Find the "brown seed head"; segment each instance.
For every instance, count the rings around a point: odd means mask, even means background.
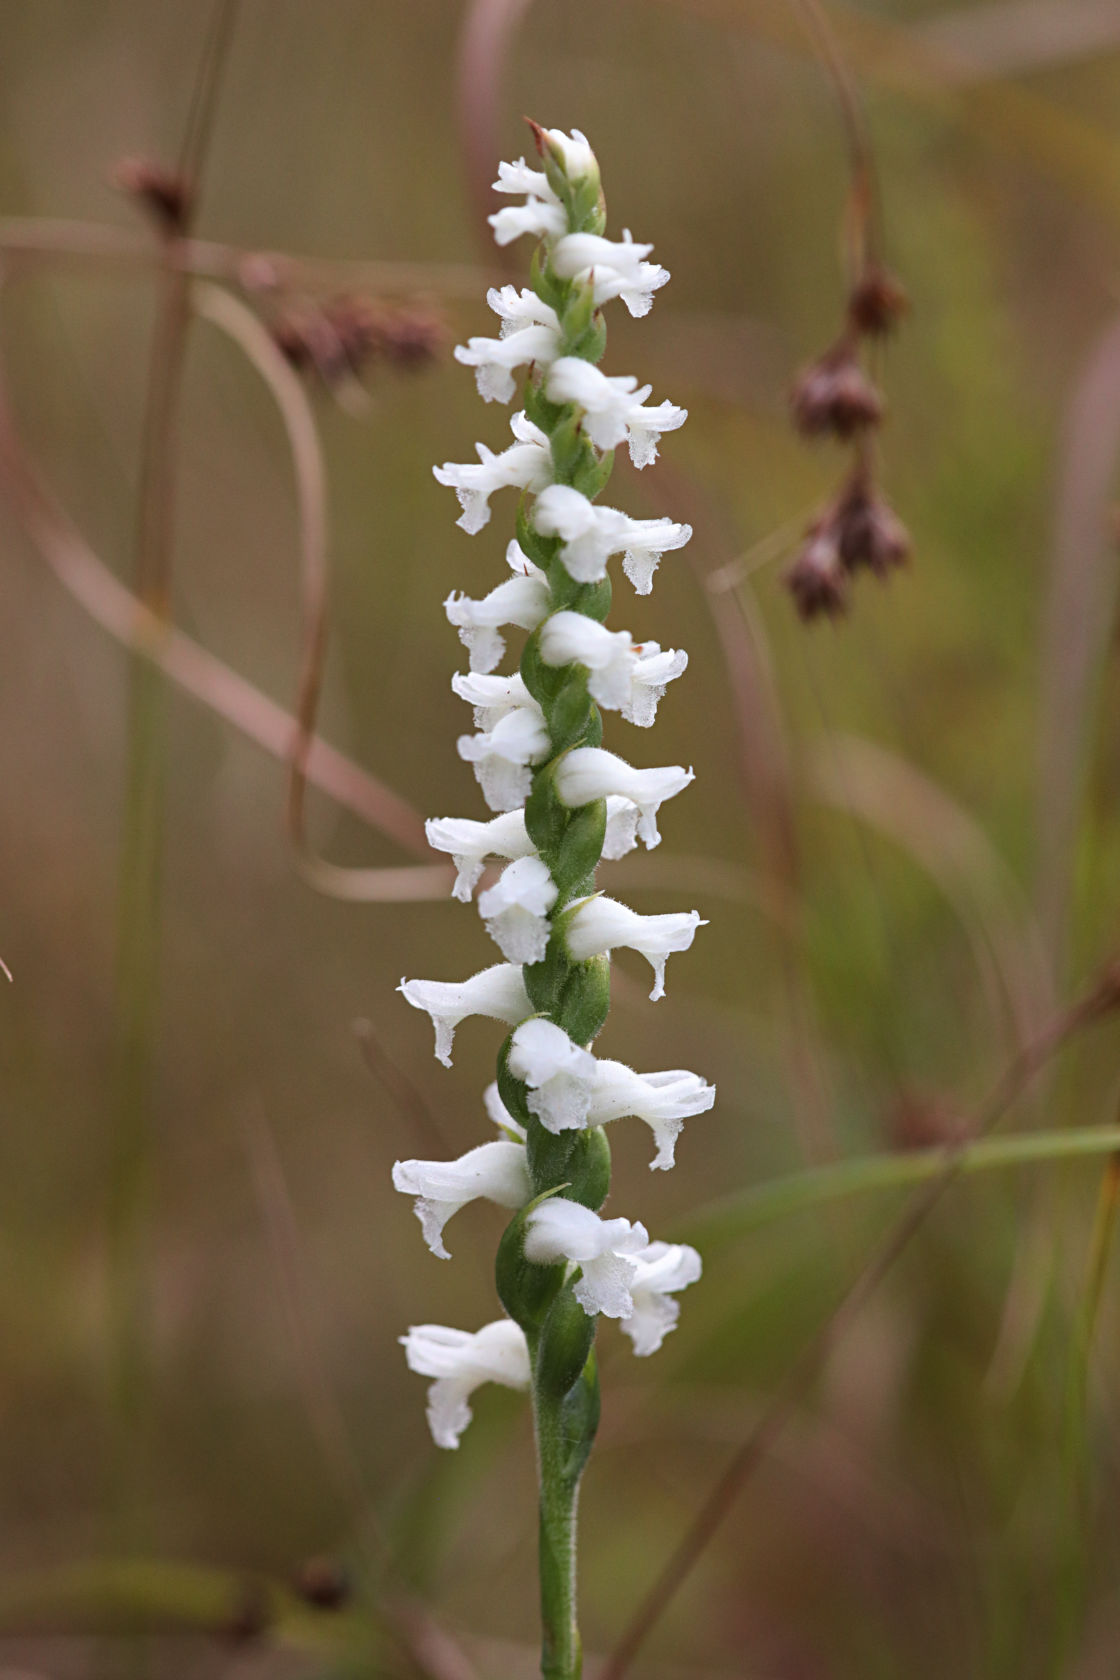
[[[848,605],[848,583],[833,530],[827,522],[822,521],[811,527],[805,544],[782,578],[793,598],[799,616],[805,623],[821,616],[835,618],[844,614]]]
[[[434,359],[444,339],[443,323],[434,315],[421,309],[387,308],[361,296],[343,295],[314,307],[292,309],[278,316],[272,324],[273,339],[295,368],[315,373],[329,386],[360,376],[377,357],[402,370],[415,369]]]
[[[899,280],[879,262],[871,261],[853,288],[848,301],[848,317],[854,332],[869,337],[881,337],[889,334],[909,308],[909,299]]]
[[[191,211],[193,195],[190,183],[183,177],[153,160],[139,157],[121,159],[112,171],[112,183],[135,200],[157,223],[164,232],[179,233],[183,231]]]
[[[902,1151],[932,1148],[960,1142],[967,1133],[967,1124],[959,1113],[942,1097],[906,1089],[898,1094],[885,1115],[885,1126],[888,1144],[893,1150]]]
[[[247,1578],[239,1585],[233,1605],[217,1631],[219,1637],[237,1645],[255,1642],[267,1632],[272,1620],[272,1610],[267,1590],[261,1581]]]
[[[906,561],[911,551],[909,534],[886,500],[861,470],[854,475],[836,507],[834,521],[839,554],[844,567],[851,572],[865,566],[881,579]]]
[[[352,1583],[344,1568],[330,1557],[314,1557],[303,1562],[296,1571],[293,1583],[294,1589],[307,1603],[318,1609],[335,1610],[342,1608],[352,1596]]]
[[[829,434],[846,441],[861,431],[880,425],[884,410],[883,397],[860,365],[854,343],[844,338],[798,376],[791,393],[791,408],[795,426],[804,436],[813,437]]]

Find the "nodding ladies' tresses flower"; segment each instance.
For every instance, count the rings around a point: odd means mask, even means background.
[[[524,811],[520,809],[497,815],[487,822],[448,817],[428,819],[425,824],[428,843],[433,849],[451,855],[458,872],[452,895],[463,902],[469,902],[489,857],[513,860],[535,856],[535,849],[526,829]],[[602,857],[612,862],[625,856],[637,845],[638,810],[629,799],[614,795],[607,799],[607,823]]]
[[[678,766],[637,769],[612,753],[599,748],[576,747],[563,756],[556,769],[554,785],[561,802],[573,809],[612,794],[622,795],[638,807],[639,815],[637,834],[650,850],[661,842],[655,816],[661,804],[683,790],[694,778],[694,771]]]
[[[454,693],[473,707],[475,727],[482,730],[491,729],[502,717],[520,708],[540,711],[519,674],[493,675],[472,672],[468,674],[455,673],[450,682]]]
[[[674,1329],[679,1318],[680,1306],[671,1296],[700,1279],[703,1270],[700,1255],[690,1246],[655,1241],[633,1256],[635,1272],[630,1284],[632,1310],[621,1326],[632,1341],[635,1355],[645,1357],[659,1350],[666,1335]]]
[[[530,196],[524,205],[505,206],[487,218],[494,231],[495,242],[503,247],[527,233],[539,238],[560,235],[566,228],[565,212],[559,204]]]
[[[547,579],[523,554],[516,542],[511,542],[507,551],[507,561],[514,572],[513,577],[498,585],[481,600],[475,600],[453,591],[443,605],[449,622],[457,628],[461,640],[469,653],[472,672],[485,674],[492,672],[504,654],[505,642],[499,631],[503,626],[514,625],[527,630],[535,629],[547,615],[552,602]]]
[[[416,1197],[415,1211],[430,1251],[439,1258],[450,1258],[441,1235],[447,1222],[462,1208],[476,1199],[486,1199],[508,1209],[517,1209],[531,1199],[533,1193],[523,1144],[504,1138],[477,1146],[456,1160],[448,1162],[411,1159],[394,1163],[392,1176],[394,1189]]]
[[[526,990],[520,966],[503,963],[494,965],[459,983],[403,979],[398,989],[412,1006],[430,1013],[435,1030],[435,1055],[440,1062],[449,1067],[455,1030],[463,1019],[476,1014],[513,1025],[530,1015],[533,1007]]]
[[[593,286],[596,307],[618,296],[634,318],[647,315],[652,305],[654,291],[666,284],[670,277],[666,269],[645,260],[652,250],[652,245],[635,243],[628,229],[623,232],[623,241],[614,241],[589,233],[566,234],[554,247],[553,264],[557,273],[566,279],[589,279]]]
[[[558,890],[542,860],[534,855],[510,863],[497,882],[479,897],[479,909],[488,931],[508,961],[523,964],[539,963],[545,956],[550,930],[548,914],[558,895]]]
[[[657,455],[657,444],[662,434],[679,428],[687,418],[687,411],[667,401],[649,408],[644,405],[653,388],[648,385],[639,388],[634,376],[605,376],[596,366],[580,357],[564,356],[554,361],[544,383],[548,396],[555,402],[576,404],[584,410],[584,426],[590,439],[602,450],[610,450],[628,440],[632,463],[640,469],[652,464]]]
[[[596,1063],[594,1056],[574,1043],[563,1029],[546,1019],[535,1017],[525,1021],[512,1033],[508,1062],[510,1071],[528,1087],[527,1105],[547,1130],[557,1133],[564,1130],[582,1128],[586,1123],[595,1079]]]
[[[542,626],[540,640],[541,658],[550,666],[578,663],[588,671],[589,694],[605,709],[618,710],[631,722],[646,728],[655,721],[656,707],[668,683],[683,673],[687,665],[687,653],[675,650],[662,651],[657,643],[635,646],[626,632],[612,632],[583,614],[563,610],[552,615]]]
[[[582,1275],[572,1288],[575,1298],[587,1313],[622,1319],[630,1318],[634,1307],[631,1286],[638,1272],[633,1256],[649,1247],[649,1237],[643,1225],[620,1218],[604,1220],[586,1207],[562,1197],[552,1197],[533,1210],[526,1218],[524,1250],[527,1260],[543,1264],[566,1260],[579,1265]]]
[[[558,322],[553,314],[553,323],[533,322],[498,338],[472,337],[466,346],[455,346],[455,357],[461,363],[475,367],[479,394],[487,401],[509,402],[515,391],[514,369],[532,365],[547,366],[557,357],[561,340]]]
[[[524,804],[531,785],[530,766],[548,757],[550,740],[540,709],[535,702],[529,707],[519,707],[504,714],[490,730],[458,738],[457,747],[460,756],[472,765],[489,809],[498,812],[506,812]]]
[[[433,474],[439,483],[455,489],[463,511],[457,522],[468,534],[475,534],[488,523],[490,518],[489,498],[498,489],[510,487],[536,491],[544,488],[553,478],[550,443],[546,434],[520,411],[511,418],[511,428],[516,441],[498,455],[481,443],[476,443],[479,463],[444,463],[442,467],[433,467]]]
[[[640,1074],[620,1062],[597,1058],[595,1078],[588,1114],[588,1124],[599,1125],[627,1116],[637,1117],[649,1125],[658,1149],[650,1169],[669,1170],[675,1163],[675,1145],[685,1119],[711,1110],[716,1090],[699,1076],[685,1070],[667,1070]]]
[[[561,558],[567,571],[577,582],[594,582],[605,576],[610,555],[622,552],[624,570],[639,594],[650,594],[653,574],[664,553],[684,546],[692,536],[692,527],[664,518],[637,520],[618,510],[597,505],[570,486],[548,485],[538,496],[532,510],[533,527],[542,535],[562,538]]]
[[[575,961],[583,961],[621,946],[636,950],[646,957],[654,971],[655,983],[649,998],[657,1002],[664,994],[664,972],[668,954],[690,948],[697,926],[705,925],[696,911],[650,915],[642,915],[613,899],[598,895],[585,899],[564,914],[563,936],[569,954]]]
[[[433,1439],[442,1448],[455,1449],[472,1416],[468,1400],[476,1388],[489,1381],[514,1389],[528,1389],[531,1374],[528,1348],[524,1332],[510,1319],[500,1319],[472,1333],[436,1325],[413,1326],[402,1340],[410,1370],[434,1379],[429,1390],[427,1416]]]
[[[517,370],[525,369],[524,410],[512,418],[513,441],[501,455],[478,445],[479,463],[442,466],[435,477],[456,490],[468,534],[487,525],[493,491],[508,486],[521,492],[508,578],[479,600],[452,593],[445,610],[470,654],[470,672],[453,678],[453,691],[473,708],[476,734],[460,737],[457,750],[473,765],[494,818],[487,822],[440,816],[425,825],[430,844],[455,860],[454,896],[467,901],[478,887],[479,915],[507,961],[460,984],[402,981],[407,1001],[432,1015],[439,1059],[448,1061],[457,1022],[475,1012],[506,1022],[509,1032],[484,1102],[501,1135],[450,1162],[398,1161],[393,1183],[412,1197],[430,1248],[443,1257],[445,1221],[480,1196],[518,1211],[499,1247],[496,1282],[510,1317],[472,1335],[429,1325],[404,1340],[412,1368],[433,1377],[428,1416],[437,1442],[453,1448],[469,1418],[468,1395],[484,1379],[531,1387],[539,1452],[543,1544],[574,1560],[575,1484],[593,1438],[598,1396],[588,1315],[621,1318],[639,1355],[653,1352],[677,1320],[676,1294],[700,1275],[694,1250],[651,1242],[643,1225],[597,1214],[609,1188],[609,1155],[598,1127],[631,1115],[651,1128],[656,1169],[670,1168],[683,1121],[712,1107],[714,1089],[680,1068],[642,1073],[591,1053],[609,1006],[609,951],[626,944],[649,958],[659,998],[667,955],[692,944],[698,912],[644,916],[594,891],[598,863],[659,842],[658,808],[693,779],[679,764],[641,769],[599,746],[604,710],[648,728],[667,685],[686,669],[685,653],[603,626],[614,555],[639,594],[648,594],[661,556],[687,543],[691,528],[667,518],[640,519],[596,501],[613,465],[608,453],[625,441],[638,468],[653,462],[661,436],[680,427],[687,415],[630,376],[609,378],[596,366],[607,340],[600,310],[613,298],[641,317],[669,276],[630,235],[609,239],[596,159],[583,134],[532,126],[541,165],[501,164],[495,190],[524,198],[490,217],[499,245],[528,233],[540,239],[528,287],[500,286],[487,294],[500,336],[477,336],[456,351],[486,399],[509,400]],[[541,1573],[548,1673],[570,1677],[579,1670],[572,1567]],[[529,633],[519,666],[499,675],[508,625]],[[487,859],[506,860],[503,871],[482,880]]]
[[[521,809],[498,815],[486,822],[457,818],[435,818],[426,820],[425,829],[429,845],[434,849],[451,855],[458,872],[452,895],[463,902],[469,902],[484,870],[486,858],[493,856],[512,860],[535,855],[535,849],[526,831],[524,813]]]

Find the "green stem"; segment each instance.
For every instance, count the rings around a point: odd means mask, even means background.
[[[579,1474],[572,1476],[564,1465],[571,1449],[566,1439],[562,1403],[544,1393],[536,1383],[533,1396],[540,1490],[539,1549],[542,1629],[542,1680],[578,1680],[582,1672],[582,1649],[577,1620],[576,1538]]]

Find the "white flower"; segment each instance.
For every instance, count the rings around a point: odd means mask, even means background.
[[[531,1374],[529,1354],[524,1332],[510,1319],[500,1319],[472,1333],[437,1325],[412,1326],[402,1341],[410,1370],[434,1379],[428,1394],[427,1418],[435,1443],[442,1448],[455,1449],[472,1416],[468,1400],[475,1389],[489,1380],[517,1390],[528,1389]]]
[[[549,366],[556,359],[561,343],[558,324],[531,323],[497,339],[481,336],[472,337],[466,346],[458,345],[453,352],[459,363],[475,367],[478,390],[484,401],[508,402],[516,390],[513,369],[534,364]]]
[[[655,1241],[634,1256],[635,1274],[630,1285],[633,1305],[631,1314],[621,1326],[632,1341],[636,1356],[649,1356],[659,1349],[666,1334],[675,1329],[681,1307],[669,1295],[699,1280],[702,1273],[702,1258],[692,1246]]]
[[[488,216],[487,220],[493,229],[495,242],[503,247],[526,234],[539,238],[557,238],[567,227],[567,215],[549,192],[552,203],[531,195],[524,205],[506,206]]]
[[[546,393],[553,401],[574,403],[584,410],[584,427],[589,437],[600,449],[611,450],[627,438],[634,466],[644,468],[656,460],[658,440],[663,433],[679,428],[687,417],[687,411],[667,401],[650,408],[643,406],[653,387],[638,387],[635,376],[607,376],[591,363],[579,357],[567,356],[553,362],[546,381]]]
[[[523,157],[514,163],[500,162],[498,168],[498,179],[491,186],[495,192],[510,194],[526,194],[555,204],[559,202],[543,171],[530,166]]]
[[[536,851],[526,831],[523,809],[497,815],[487,822],[456,818],[434,818],[426,820],[425,829],[429,845],[452,856],[457,872],[453,896],[463,902],[469,902],[484,869],[484,860],[490,856],[514,859],[531,856]]]
[[[600,1125],[627,1116],[635,1116],[649,1125],[658,1149],[650,1169],[668,1170],[674,1165],[675,1145],[685,1119],[710,1110],[715,1101],[715,1087],[705,1083],[701,1077],[686,1070],[667,1070],[641,1074],[619,1062],[597,1058],[596,1075],[588,1116],[588,1125]]]
[[[507,284],[499,288],[490,288],[487,293],[487,304],[501,320],[500,336],[503,340],[533,324],[547,326],[559,333],[559,320],[554,309],[530,289]]]
[[[643,644],[635,650],[636,657],[630,673],[630,695],[621,709],[628,721],[640,727],[650,727],[655,721],[657,706],[664,693],[668,682],[680,676],[687,667],[688,655],[682,650],[662,650],[659,644],[651,641]]]
[[[503,715],[490,730],[459,737],[457,747],[460,757],[472,764],[487,804],[492,811],[508,812],[524,804],[531,787],[531,766],[546,758],[550,749],[550,738],[539,707],[535,703],[530,707],[520,707]]]
[[[534,1018],[522,1022],[512,1035],[508,1064],[511,1072],[528,1086],[527,1106],[551,1133],[585,1126],[594,1083],[596,1062],[593,1055],[576,1045],[560,1027],[545,1019]]]
[[[554,784],[561,801],[570,808],[577,808],[601,797],[619,794],[632,801],[639,811],[638,836],[649,849],[661,843],[655,816],[661,804],[681,791],[694,779],[694,771],[678,766],[637,769],[615,755],[599,748],[577,747],[565,754],[557,766]]]
[[[589,692],[601,707],[620,711],[630,721],[644,728],[653,724],[658,703],[668,682],[681,674],[687,666],[687,654],[676,650],[662,652],[657,642],[635,646],[626,632],[610,632],[601,624],[583,614],[563,610],[548,618],[541,629],[540,650],[544,662],[555,667],[577,662],[589,672]]]
[[[442,1258],[450,1258],[442,1237],[445,1223],[472,1200],[485,1199],[509,1209],[518,1209],[533,1197],[524,1144],[504,1139],[483,1144],[450,1162],[411,1159],[394,1163],[392,1174],[393,1188],[416,1197],[415,1210],[431,1253]]]
[[[473,707],[475,727],[483,730],[492,728],[502,717],[519,708],[539,708],[519,674],[488,675],[471,671],[467,674],[457,673],[450,679],[453,692]]]
[[[543,575],[535,568],[523,575],[516,575],[498,585],[479,601],[453,592],[444,603],[445,612],[469,652],[472,671],[485,674],[493,671],[505,652],[505,641],[498,631],[501,626],[513,625],[528,630],[535,629],[549,613],[551,602],[549,587]]]
[[[571,183],[589,177],[598,177],[599,172],[597,160],[585,136],[581,131],[573,129],[570,135],[559,129],[543,129],[543,134],[550,143],[554,153],[558,153],[565,175]]]
[[[569,954],[577,961],[604,954],[620,946],[633,949],[646,956],[654,971],[655,981],[650,997],[653,1002],[664,996],[664,972],[668,954],[690,948],[697,926],[705,925],[696,911],[647,915],[640,914],[620,902],[601,895],[585,898],[564,919],[564,938]]]
[[[520,967],[503,963],[489,967],[462,982],[445,982],[403,979],[398,989],[411,1005],[430,1013],[435,1030],[435,1052],[437,1060],[450,1067],[454,1032],[461,1021],[469,1016],[479,1015],[514,1025],[532,1014],[533,1006],[526,991]]]
[[[604,860],[615,861],[629,854],[637,845],[638,809],[630,800],[618,795],[612,795],[607,798],[607,824],[602,856]]]
[[[497,882],[479,897],[479,909],[488,931],[508,961],[524,964],[538,963],[544,958],[550,931],[548,914],[558,895],[558,890],[543,861],[535,854],[510,863]]]
[[[668,282],[670,275],[663,267],[645,260],[652,250],[652,245],[636,243],[627,228],[620,243],[589,233],[568,233],[558,240],[552,252],[552,265],[562,278],[579,279],[593,278],[595,306],[620,296],[632,317],[642,317],[648,313],[652,305],[653,292]]]
[[[570,575],[578,582],[596,582],[605,575],[611,554],[624,553],[623,568],[639,594],[650,594],[653,574],[663,553],[685,546],[692,534],[691,527],[665,518],[638,520],[618,510],[593,503],[584,495],[570,486],[550,485],[538,494],[531,513],[533,525],[544,536],[559,536],[562,540],[561,558]]]
[[[602,707],[617,710],[628,700],[630,693],[630,673],[636,656],[630,635],[626,631],[610,632],[600,623],[581,613],[564,610],[551,615],[542,626],[540,634],[540,652],[544,663],[555,667],[577,662],[589,672],[589,692]]]
[[[478,533],[490,520],[489,498],[496,490],[507,487],[539,491],[551,483],[553,474],[550,440],[520,411],[511,418],[511,429],[517,441],[497,455],[482,443],[475,444],[480,463],[447,463],[433,468],[433,474],[440,484],[454,488],[463,510],[457,524],[470,534]]]
[[[650,1245],[645,1227],[622,1218],[604,1220],[580,1204],[561,1197],[552,1197],[528,1214],[525,1224],[525,1255],[531,1262],[547,1264],[564,1259],[579,1265],[583,1274],[572,1290],[575,1297],[587,1313],[625,1319],[631,1315],[634,1306],[630,1287],[638,1271],[632,1257]]]
[[[489,1117],[499,1131],[519,1141],[524,1141],[526,1135],[525,1128],[509,1113],[501,1099],[497,1082],[493,1081],[486,1088],[483,1094],[484,1105]]]

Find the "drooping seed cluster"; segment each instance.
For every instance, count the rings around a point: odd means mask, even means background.
[[[502,872],[476,897],[480,916],[504,960],[461,982],[404,980],[400,991],[434,1020],[437,1058],[449,1066],[455,1028],[471,1014],[493,1018],[510,1028],[483,1103],[497,1134],[451,1162],[408,1160],[394,1166],[394,1186],[413,1197],[428,1246],[443,1258],[446,1222],[469,1202],[482,1197],[516,1212],[497,1256],[498,1291],[509,1315],[473,1333],[426,1324],[402,1338],[411,1368],[432,1379],[427,1415],[437,1444],[454,1448],[470,1418],[469,1395],[483,1381],[533,1390],[538,1408],[594,1384],[592,1345],[597,1314],[618,1318],[640,1356],[655,1352],[679,1315],[675,1294],[700,1276],[700,1257],[690,1247],[650,1241],[642,1224],[598,1215],[610,1184],[604,1124],[629,1115],[644,1120],[654,1136],[653,1168],[669,1169],[684,1119],[711,1108],[715,1089],[684,1069],[641,1073],[590,1051],[609,1006],[609,954],[622,945],[644,954],[653,970],[652,999],[663,996],[666,957],[691,946],[698,912],[642,915],[595,890],[597,864],[658,843],[657,810],[693,779],[683,766],[639,769],[601,746],[603,709],[648,729],[667,685],[685,670],[687,655],[606,627],[614,555],[638,594],[648,594],[661,556],[686,544],[692,531],[668,519],[639,519],[598,503],[617,446],[626,443],[636,467],[654,462],[660,436],[681,426],[687,415],[630,377],[606,376],[596,366],[606,345],[601,306],[618,297],[633,316],[643,316],[668,275],[630,235],[607,240],[596,159],[581,134],[535,129],[541,165],[501,164],[495,190],[520,200],[490,217],[499,245],[528,233],[539,240],[530,289],[492,289],[487,299],[501,322],[499,338],[476,337],[456,350],[486,401],[509,402],[520,370],[527,370],[523,406],[511,419],[512,442],[498,454],[478,444],[478,462],[436,467],[435,477],[458,493],[462,529],[477,533],[491,520],[490,497],[506,486],[521,492],[516,535],[506,552],[509,575],[480,597],[451,594],[444,607],[469,655],[469,671],[452,678],[453,691],[473,708],[474,729],[457,743],[494,815],[488,821],[440,816],[426,825],[430,843],[456,863],[455,898],[470,902],[491,859],[504,860]],[[565,1430],[589,1449],[598,1404],[569,1408]],[[518,672],[498,673],[510,629],[527,632]]]

